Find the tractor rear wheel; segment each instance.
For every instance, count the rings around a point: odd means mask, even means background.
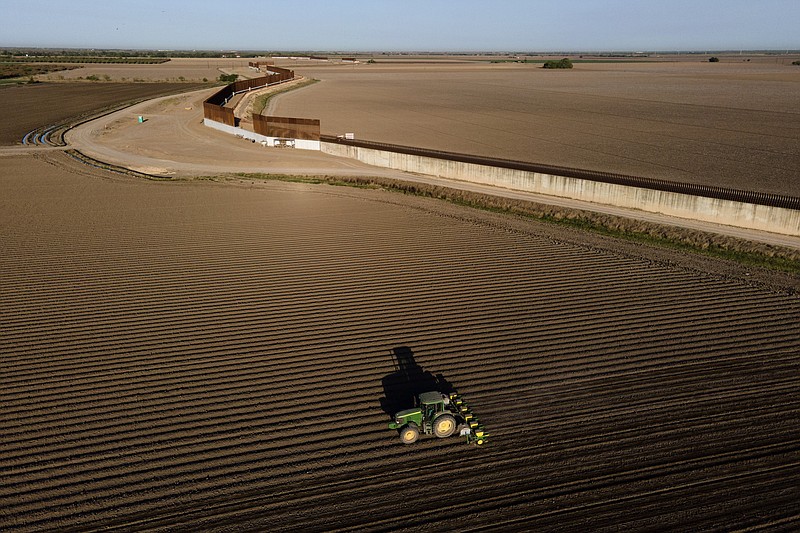
[[[452,415],[444,414],[435,419],[434,424],[434,433],[437,437],[442,438],[450,437],[456,430],[457,426],[455,418]]]
[[[419,435],[419,431],[417,427],[413,425],[407,425],[401,429],[400,434],[401,441],[405,444],[411,444],[415,443],[418,439]]]

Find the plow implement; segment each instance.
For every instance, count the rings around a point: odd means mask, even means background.
[[[489,435],[486,431],[484,426],[480,423],[478,419],[472,412],[464,399],[458,393],[454,392],[449,395],[450,403],[464,421],[464,427],[461,428],[460,433],[461,436],[466,436],[468,443],[473,443],[477,445],[483,445],[488,441]]]

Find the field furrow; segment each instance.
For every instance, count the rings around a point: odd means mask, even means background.
[[[319,189],[300,184],[266,184],[250,189],[218,184],[94,180],[43,164],[40,174],[13,186],[21,204],[0,211],[4,253],[0,257],[0,354],[0,530],[9,531],[112,529],[218,530],[235,524],[243,530],[474,529],[489,523],[500,529],[610,528],[617,524],[728,529],[793,522],[792,502],[800,482],[800,388],[797,384],[800,302],[796,296],[736,277],[671,264],[605,246],[574,245],[538,225],[505,224],[504,218],[421,199],[386,202],[382,191]],[[408,447],[385,424],[417,388],[460,391],[491,435],[488,445],[470,448],[460,439],[425,438]],[[404,517],[398,505],[416,509],[413,517]]]

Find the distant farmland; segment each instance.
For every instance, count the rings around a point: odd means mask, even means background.
[[[533,65],[442,64],[430,65],[361,65],[357,67],[296,67],[300,74],[323,80],[313,87],[276,97],[274,110],[280,114],[321,118],[323,134],[355,133],[357,138],[459,152],[765,192],[800,196],[800,143],[800,115],[797,111],[800,89],[792,66],[765,63],[711,63],[691,62],[580,64],[568,71],[547,71]]]

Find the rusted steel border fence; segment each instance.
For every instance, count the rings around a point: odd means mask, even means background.
[[[284,76],[283,80],[284,79],[292,79],[294,76],[294,70],[286,69],[272,65],[268,65],[267,70],[270,72]]]
[[[294,78],[294,71],[287,71],[284,73],[275,73],[260,77],[244,80],[237,81],[229,86],[232,90],[232,94],[236,94],[257,88],[261,88],[273,84],[290,80]]]
[[[248,62],[248,66],[255,69],[259,69],[262,67],[269,67],[273,65],[275,61],[271,61],[269,60],[267,61],[250,61]]]
[[[255,133],[270,137],[289,138],[309,140],[320,140],[320,119],[311,119],[287,117],[266,116],[254,113],[252,116],[253,120],[253,129]]]
[[[223,123],[230,126],[235,126],[234,109],[224,107],[225,103],[234,95],[230,84],[212,95],[203,102],[204,118]]]
[[[481,165],[589,180],[612,184],[726,200],[790,209],[800,209],[800,198],[790,196],[671,181],[604,172],[524,162],[449,152],[362,140],[351,140],[329,135],[320,135],[320,142],[335,143],[358,147]]]
[[[204,118],[225,124],[231,126],[235,126],[235,118],[233,109],[224,107],[227,102],[236,94],[250,90],[263,87],[277,83],[288,81],[294,78],[294,71],[277,67],[271,66],[267,69],[273,73],[262,77],[238,81],[230,84],[224,87],[212,95],[203,102]]]

